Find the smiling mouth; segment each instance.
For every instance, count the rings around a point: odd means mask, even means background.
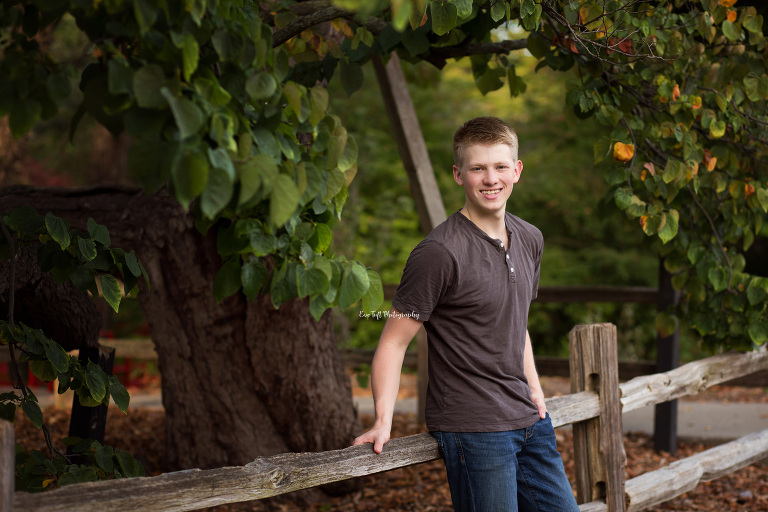
[[[501,189],[497,189],[493,190],[486,190],[480,192],[484,195],[495,195],[501,192]]]

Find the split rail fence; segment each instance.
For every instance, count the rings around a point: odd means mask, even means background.
[[[626,454],[624,450],[621,413],[697,393],[702,389],[768,368],[768,350],[723,354],[690,363],[668,372],[638,377],[619,385],[615,326],[611,324],[577,325],[570,334],[571,395],[547,399],[547,406],[555,427],[571,424],[573,428],[577,499],[582,512],[635,512],[662,503],[694,488],[701,482],[711,480],[768,457],[768,430],[751,434],[625,481]],[[207,470],[193,469],[149,477],[81,483],[38,494],[14,492],[14,442],[12,425],[4,421],[0,426],[0,509],[33,512],[100,512],[104,510],[127,512],[187,511],[225,504],[266,498],[294,491],[440,459],[437,444],[429,433],[392,439],[381,454],[375,454],[369,445],[315,453],[289,453],[259,458],[244,466]]]

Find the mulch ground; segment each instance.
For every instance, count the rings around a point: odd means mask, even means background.
[[[392,511],[452,512],[451,502],[442,462],[437,461],[361,478],[360,489],[341,497],[326,497],[309,504],[288,495],[279,499],[228,505],[205,509],[210,512],[259,512]],[[697,488],[671,501],[647,510],[671,512],[701,511],[706,512],[740,511],[749,512],[768,512],[768,460],[744,468],[714,481],[700,484]],[[159,474],[163,458],[164,411],[134,408],[126,415],[111,407],[108,418],[105,443],[130,452],[143,463],[148,475]],[[700,443],[680,442],[676,455],[654,452],[652,438],[644,434],[632,434],[624,437],[627,459],[626,477],[631,478],[710,448]],[[712,400],[768,403],[768,392],[746,388],[715,387],[704,395]],[[16,440],[28,449],[44,449],[43,435],[21,416],[16,423]],[[46,420],[54,439],[65,438],[70,414],[67,410],[51,408],[45,411]],[[575,481],[571,431],[561,429],[555,432],[570,481]],[[425,431],[413,415],[399,414],[395,417],[393,436],[405,436]],[[556,388],[561,383],[546,383],[550,388],[548,396],[561,393]],[[365,414],[361,418],[364,425],[371,425],[373,418]]]

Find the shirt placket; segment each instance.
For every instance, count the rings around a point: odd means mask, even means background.
[[[510,282],[516,282],[516,278],[514,269],[514,265],[510,257],[509,248],[505,248],[504,243],[499,241],[499,247],[504,255],[505,259],[504,263],[506,267],[509,271],[508,273]]]

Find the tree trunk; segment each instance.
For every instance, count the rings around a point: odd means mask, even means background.
[[[113,246],[135,251],[150,275],[151,290],[143,286],[139,296],[155,342],[162,378],[163,401],[166,411],[167,469],[206,468],[244,464],[259,456],[291,451],[313,451],[335,449],[350,445],[360,425],[351,397],[350,386],[334,344],[329,314],[316,323],[309,314],[307,302],[293,301],[275,310],[267,298],[258,298],[250,305],[240,293],[217,304],[212,293],[213,277],[220,267],[213,228],[205,237],[194,228],[192,217],[163,192],[148,197],[136,189],[96,187],[89,189],[37,189],[25,187],[10,187],[0,190],[0,210],[6,211],[22,205],[34,205],[40,213],[51,212],[70,221],[72,226],[85,226],[88,216],[109,228]]]

